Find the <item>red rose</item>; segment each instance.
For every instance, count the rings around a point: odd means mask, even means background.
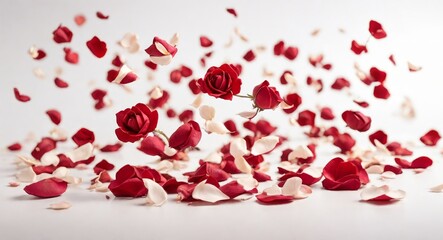
[[[156,110],[152,111],[144,104],[139,103],[132,107],[119,112],[116,114],[116,118],[119,128],[116,129],[115,132],[119,140],[126,142],[134,142],[146,136],[150,132],[154,131],[157,125],[158,119],[158,113]]]
[[[325,166],[323,170],[323,174],[325,178],[322,182],[323,187],[328,190],[358,190],[362,184],[368,184],[369,180],[367,172],[361,166],[360,162],[354,160],[350,161],[345,161],[338,157],[333,159]]]
[[[371,125],[371,118],[358,111],[346,111],[342,113],[342,118],[350,128],[361,132],[366,132],[364,131],[370,130],[369,129]]]
[[[253,97],[256,108],[257,107],[261,109],[274,109],[279,105],[282,100],[282,99],[279,93],[276,89],[275,87],[269,87],[269,83],[266,79],[264,82],[257,86],[253,89]]]
[[[238,77],[238,73],[237,69],[234,65],[224,64],[219,67],[214,66],[208,69],[205,75],[204,79],[199,79],[198,83],[202,92],[210,95],[216,98],[221,98],[227,100],[232,100],[232,97],[240,92],[242,82]]]
[[[197,122],[191,120],[191,121],[188,122],[179,127],[170,137],[169,142],[170,147],[171,147],[178,150],[182,150],[189,147],[196,147],[199,142],[201,138],[201,132],[200,127]]]
[[[146,195],[147,189],[144,184],[143,178],[148,178],[153,180],[158,183],[163,183],[167,181],[160,173],[155,170],[148,167],[125,165],[116,173],[116,179],[110,182],[108,189],[117,197],[140,197]]]

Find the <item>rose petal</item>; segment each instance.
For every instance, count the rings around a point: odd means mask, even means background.
[[[206,105],[202,105],[199,109],[200,116],[204,119],[207,120],[212,120],[215,116],[215,108],[211,106]]]
[[[421,70],[423,68],[418,66],[417,66],[409,62],[406,64],[408,64],[408,68],[410,72],[416,72]]]
[[[248,173],[248,174],[252,172],[252,168],[243,156],[236,156],[234,160],[234,163],[238,170],[239,170],[244,173]]]
[[[263,137],[255,142],[251,149],[251,154],[256,156],[259,155],[266,153],[274,149],[277,144],[280,140],[279,137],[275,136],[265,136],[267,137]]]
[[[390,190],[389,186],[385,185],[384,185],[379,187],[373,186],[369,187],[363,190],[362,191],[360,195],[361,195],[361,199],[364,201],[384,201],[399,200],[405,197],[405,192],[401,190]]]
[[[66,191],[67,187],[67,182],[64,181],[56,178],[48,178],[35,183],[33,183],[29,185],[24,188],[24,191],[30,195],[31,195],[42,198],[49,198],[56,197],[61,195]]]
[[[68,202],[63,201],[63,202],[56,203],[50,204],[49,208],[47,209],[58,210],[62,210],[69,209],[72,205]]]
[[[17,179],[17,181],[22,182],[33,182],[35,181],[37,176],[32,167],[26,167],[22,169],[15,175]]]
[[[436,186],[435,186],[431,188],[430,189],[431,193],[432,192],[438,193],[443,192],[443,184],[441,184]]]
[[[230,149],[229,151],[232,156],[237,157],[241,157],[245,155],[249,154],[249,152],[247,149],[247,144],[245,139],[241,138],[235,138],[231,141],[230,145]]]
[[[18,89],[16,88],[13,89],[15,97],[18,101],[23,102],[27,102],[31,100],[32,99],[28,96],[20,93]]]
[[[86,44],[88,48],[96,57],[100,58],[104,57],[107,51],[107,46],[105,42],[100,40],[97,36],[94,36],[93,38],[86,42]]]
[[[287,196],[291,196],[296,199],[299,199],[306,198],[312,193],[312,189],[308,186],[304,185],[302,185],[302,179],[298,177],[294,177],[287,179],[281,190],[282,195]]]
[[[147,203],[150,205],[156,206],[160,206],[164,204],[166,202],[167,198],[167,194],[165,190],[157,183],[154,181],[150,179],[143,179],[144,184],[147,189],[148,189],[148,193],[146,199]]]
[[[54,109],[49,109],[51,110],[46,111],[46,113],[54,124],[59,125],[61,121],[61,114],[58,110]]]
[[[292,151],[290,153],[288,156],[288,161],[292,161],[298,159],[296,158],[301,158],[306,159],[304,158],[312,157],[314,156],[311,150],[305,145],[300,145]]]
[[[194,190],[192,193],[192,197],[195,199],[201,200],[206,202],[215,203],[219,201],[221,201],[231,199],[227,195],[223,193],[220,189],[215,186],[211,184],[207,184],[206,181],[201,182],[195,186]]]
[[[72,151],[68,152],[65,153],[66,157],[70,158],[74,163],[82,160],[88,159],[93,156],[93,152],[94,148],[93,144],[89,143],[87,143],[79,147]]]

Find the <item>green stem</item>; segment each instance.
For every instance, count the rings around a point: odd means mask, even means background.
[[[158,129],[157,129],[153,131],[155,134],[163,136],[164,138],[168,140],[169,143],[169,137],[162,131]]]
[[[244,95],[236,94],[238,95],[234,95],[234,96],[242,98],[247,98],[251,99],[254,97],[248,94],[249,95]]]

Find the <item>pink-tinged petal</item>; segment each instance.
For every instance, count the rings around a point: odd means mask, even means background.
[[[230,199],[230,197],[228,196],[215,186],[211,184],[206,183],[206,181],[201,182],[195,186],[194,190],[192,193],[192,197],[195,199],[205,201],[205,202],[216,203],[216,202]]]
[[[64,202],[60,202],[51,204],[50,205],[48,209],[57,210],[63,210],[68,209],[72,206],[69,202],[63,201]]]
[[[61,195],[66,191],[67,187],[67,182],[64,181],[60,179],[54,177],[52,178],[45,179],[35,183],[29,185],[24,188],[24,191],[30,195],[32,195],[41,198],[48,198],[57,197]]]
[[[100,58],[104,57],[107,51],[107,46],[105,42],[100,40],[97,36],[94,36],[93,38],[86,42],[86,44],[88,48],[96,57]]]
[[[259,155],[267,153],[273,150],[279,142],[280,141],[279,137],[275,136],[266,136],[261,138],[256,141],[255,142],[251,149],[251,154],[256,156]]]
[[[388,185],[384,185],[379,187],[373,186],[369,187],[363,190],[362,191],[360,195],[361,195],[361,199],[364,201],[388,201],[399,200],[405,197],[405,192],[401,190],[391,190]]]
[[[438,193],[443,192],[443,184],[442,184],[435,186],[431,188],[430,189],[431,192]]]
[[[73,35],[73,34],[70,30],[70,29],[65,26],[60,25],[57,29],[53,31],[53,40],[57,43],[66,43],[71,42]]]
[[[51,110],[47,110],[46,113],[54,124],[59,125],[61,121],[61,114],[58,110],[54,109],[49,109]]]
[[[21,102],[27,102],[31,100],[32,99],[28,96],[20,93],[18,89],[16,88],[14,88],[13,91],[14,91],[14,95],[17,100]]]
[[[386,37],[387,35],[383,28],[381,24],[376,21],[372,20],[371,20],[369,24],[369,31],[372,36],[377,39],[381,39]]]
[[[235,17],[238,17],[236,10],[233,8],[227,8],[226,10],[227,12]]]
[[[155,206],[160,206],[164,204],[167,200],[167,194],[163,187],[161,186],[156,182],[150,179],[143,179],[144,184],[147,189],[148,189],[148,193],[146,199],[147,204]]]
[[[125,65],[123,65],[119,70],[117,75],[113,81],[112,79],[112,83],[123,84],[127,84],[137,80],[138,76],[128,67]]]
[[[408,68],[410,72],[416,72],[421,70],[422,68],[423,67],[417,66],[409,62],[408,63]]]
[[[425,134],[421,137],[420,136],[420,141],[426,145],[427,146],[436,146],[438,142],[441,138],[439,132],[433,129],[431,130],[430,130]]]
[[[308,186],[304,185],[302,185],[302,179],[298,177],[294,177],[287,179],[283,186],[281,190],[282,191],[282,195],[287,196],[291,196],[295,199],[301,199],[306,198],[312,193],[312,189]]]
[[[86,23],[86,18],[83,14],[79,14],[74,17],[74,22],[78,25],[76,26],[80,26],[84,25],[85,21]]]
[[[59,88],[65,88],[69,87],[69,84],[63,80],[57,77],[54,80],[54,84]]]
[[[99,11],[98,12],[97,10],[96,15],[99,19],[105,20],[109,18],[109,15],[106,15]]]

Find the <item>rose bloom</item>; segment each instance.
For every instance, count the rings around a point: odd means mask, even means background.
[[[134,142],[146,136],[150,132],[154,131],[157,125],[158,119],[158,113],[156,110],[152,111],[146,105],[139,103],[132,107],[119,112],[116,114],[116,118],[119,128],[116,129],[115,132],[119,140],[126,142]]]
[[[126,165],[117,171],[115,180],[111,181],[108,188],[116,197],[140,197],[146,195],[148,189],[144,186],[143,178],[151,179],[160,184],[166,183],[166,179],[157,171],[146,166],[136,166]]]
[[[338,157],[333,159],[327,163],[323,170],[323,174],[325,178],[322,182],[323,187],[328,190],[358,190],[362,184],[367,184],[369,181],[368,175],[361,165],[361,163],[355,160],[345,161]]]
[[[198,83],[202,92],[207,94],[216,98],[221,98],[227,100],[232,100],[233,96],[240,92],[242,82],[240,78],[238,78],[238,72],[237,68],[233,65],[228,64],[224,64],[219,67],[214,66],[208,69],[203,79],[199,79]]]
[[[282,99],[279,93],[276,89],[275,87],[269,87],[269,83],[266,79],[264,82],[257,86],[253,89],[253,97],[256,108],[257,107],[261,109],[275,109],[282,101]]]

